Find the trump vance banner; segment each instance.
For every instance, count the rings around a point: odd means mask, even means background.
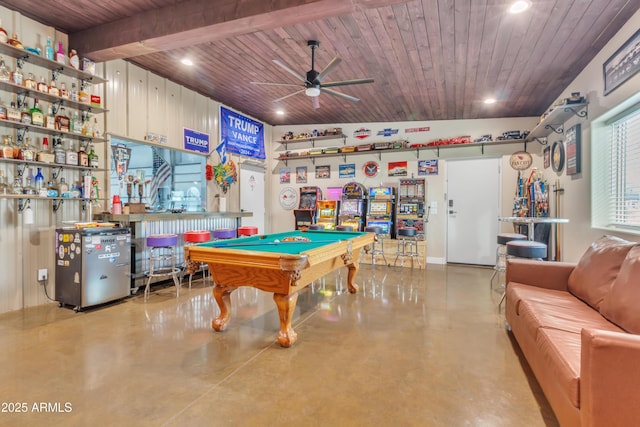
[[[228,152],[258,159],[265,159],[264,134],[264,125],[256,121],[221,106],[220,109],[220,145],[215,149],[219,152]]]

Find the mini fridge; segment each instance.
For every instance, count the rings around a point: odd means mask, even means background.
[[[102,304],[124,298],[130,294],[131,244],[131,236],[130,229],[117,227],[94,227],[77,229],[77,228],[56,228],[56,243],[55,298],[61,306],[70,306],[77,312],[88,307]]]

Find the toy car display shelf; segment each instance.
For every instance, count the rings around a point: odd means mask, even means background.
[[[527,137],[527,140],[531,141],[535,140],[542,145],[547,145],[546,137],[553,133],[560,134],[564,134],[564,123],[573,116],[584,118],[588,118],[588,102],[584,101],[579,103],[568,103],[557,106],[550,111],[532,130]]]

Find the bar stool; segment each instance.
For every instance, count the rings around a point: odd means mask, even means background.
[[[221,228],[223,229],[218,229],[214,230],[213,235],[215,240],[217,240],[232,239],[237,237],[236,233],[236,229],[228,228]]]
[[[366,226],[364,230],[366,232],[371,232],[375,233],[376,237],[371,247],[372,265],[376,265],[375,260],[376,255],[382,255],[384,261],[387,266],[389,265],[384,252],[384,231],[382,226]]]
[[[533,259],[542,260],[547,257],[547,245],[539,242],[526,240],[514,240],[506,243],[506,249],[507,255],[512,257]],[[506,291],[502,296],[498,306],[499,311],[506,295]]]
[[[157,235],[151,235],[146,238],[146,244],[149,249],[149,270],[147,273],[148,278],[144,293],[145,302],[148,298],[152,279],[156,277],[163,277],[172,276],[176,289],[176,297],[179,297],[179,293],[181,284],[181,278],[177,278],[182,268],[176,267],[175,261],[174,249],[178,241],[178,236],[175,234],[161,234]],[[171,265],[167,265],[169,261]]]
[[[404,257],[411,257],[412,269],[414,265],[414,258],[416,259],[420,268],[421,268],[420,256],[418,252],[417,243],[417,229],[414,227],[405,227],[397,229],[397,253],[394,262],[394,267],[399,257],[403,260],[401,265],[404,265]]]
[[[506,259],[507,255],[506,250],[506,245],[509,241],[520,240],[527,240],[527,236],[523,234],[513,233],[501,233],[497,235],[496,262],[493,269],[494,270],[490,279],[490,289],[493,289],[493,282],[496,277],[500,280],[500,275],[505,273],[506,269]],[[504,283],[501,283],[502,290],[504,293]]]
[[[237,229],[237,232],[239,237],[246,236],[250,236],[258,234],[258,227],[254,226],[242,226]]]
[[[183,238],[185,246],[188,246],[209,241],[211,239],[211,235],[210,231],[206,230],[191,230],[187,231],[183,234]],[[203,282],[206,282],[207,273],[208,269],[208,264],[200,262],[199,264],[199,268],[202,272]],[[191,289],[192,282],[192,278],[195,271],[189,273],[189,289]]]
[[[325,227],[321,224],[310,224],[312,225],[308,226],[308,230],[325,230]]]
[[[350,225],[340,225],[336,226],[336,231],[351,232],[355,231],[354,230],[354,227]]]

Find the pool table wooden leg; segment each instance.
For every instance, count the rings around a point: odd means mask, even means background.
[[[280,330],[278,334],[278,343],[283,347],[289,347],[297,341],[297,334],[292,328],[291,323],[298,296],[297,292],[290,294],[282,294],[274,293],[273,298],[278,308],[280,323]]]
[[[212,321],[212,326],[215,331],[224,331],[227,327],[230,321],[231,315],[231,306],[230,295],[237,287],[228,287],[215,284],[213,290],[213,295],[220,309],[220,315]]]
[[[343,253],[342,258],[344,263],[348,269],[348,274],[347,279],[348,289],[350,293],[356,293],[358,290],[358,286],[355,282],[355,277],[359,269],[359,265],[358,261],[359,253],[355,256],[350,252],[348,252],[344,254]]]

